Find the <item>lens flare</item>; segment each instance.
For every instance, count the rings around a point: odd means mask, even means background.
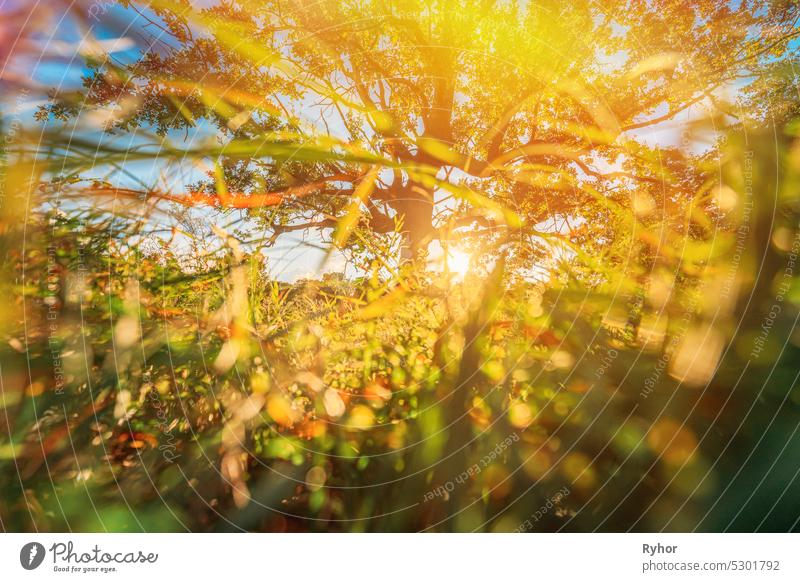
[[[452,249],[447,252],[447,270],[451,273],[458,279],[462,279],[470,269],[471,259],[471,255],[462,251]]]

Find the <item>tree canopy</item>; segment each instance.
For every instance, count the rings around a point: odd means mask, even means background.
[[[465,531],[796,530],[800,521],[798,409],[800,201],[796,80],[800,9],[796,2],[412,0],[121,1],[21,8],[6,20],[20,24],[9,49],[0,46],[0,82],[17,100],[3,105],[0,184],[0,458],[0,528],[30,531]],[[273,266],[284,242],[307,273],[285,278]],[[349,262],[332,270],[311,264],[337,255]]]
[[[667,216],[686,207],[702,189],[687,148],[666,148],[642,138],[682,114],[716,118],[716,131],[744,118],[763,119],[767,79],[780,83],[779,70],[795,53],[797,11],[792,3],[648,2],[339,2],[221,2],[200,10],[185,2],[160,1],[152,4],[149,48],[135,61],[123,67],[110,60],[97,62],[79,94],[66,95],[49,110],[58,115],[96,107],[125,106],[109,128],[118,133],[148,126],[161,135],[204,127],[218,138],[217,171],[187,186],[185,202],[251,208],[275,234],[314,227],[331,232],[346,216],[375,233],[403,232],[410,249],[419,253],[432,240],[471,233],[491,240],[526,225],[516,251],[528,259],[536,255],[531,236],[556,217],[580,226],[572,239],[581,244],[615,239],[608,203],[627,211],[655,206]]]

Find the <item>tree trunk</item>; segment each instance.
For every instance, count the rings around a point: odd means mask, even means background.
[[[435,230],[432,223],[433,219],[433,205],[432,196],[415,192],[409,192],[405,198],[396,201],[395,207],[398,213],[404,217],[402,231],[404,242],[401,255],[404,260],[416,258],[426,254],[428,245],[435,236]]]

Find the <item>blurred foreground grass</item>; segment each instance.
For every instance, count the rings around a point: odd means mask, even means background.
[[[707,236],[659,239],[656,228],[637,238],[638,258],[632,263],[603,262],[601,272],[573,254],[543,281],[517,276],[512,259],[489,253],[461,278],[411,262],[389,271],[376,255],[359,279],[333,275],[289,284],[269,279],[260,253],[243,250],[228,233],[218,232],[227,250],[191,267],[165,242],[141,245],[142,223],[95,209],[52,205],[36,182],[40,167],[19,163],[7,171],[0,217],[0,364],[2,396],[0,422],[0,524],[9,531],[177,531],[250,530],[273,531],[452,531],[797,530],[800,511],[799,361],[798,337],[798,143],[788,129],[778,140],[769,132],[729,140],[715,197],[727,196],[733,211],[715,221]],[[686,229],[704,229],[709,218],[689,211]]]

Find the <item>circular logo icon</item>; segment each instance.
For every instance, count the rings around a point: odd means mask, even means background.
[[[40,566],[44,559],[46,554],[44,546],[37,542],[30,542],[23,546],[20,552],[20,562],[23,568],[27,570],[32,570]]]

